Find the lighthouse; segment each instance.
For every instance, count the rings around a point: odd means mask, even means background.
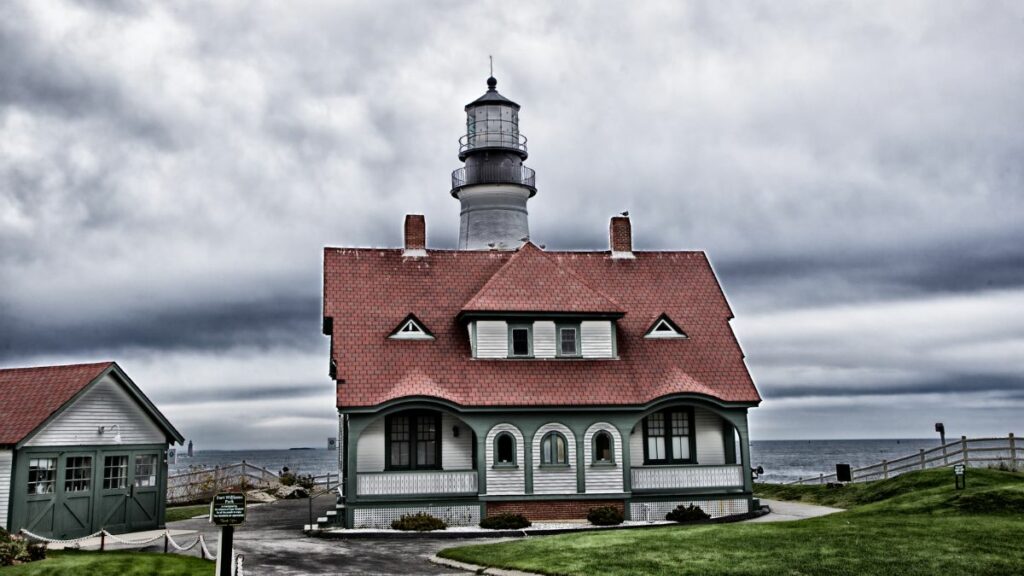
[[[487,79],[488,90],[484,95],[465,106],[466,118],[466,134],[459,139],[459,158],[465,165],[453,171],[451,194],[461,203],[459,250],[515,250],[529,238],[527,202],[536,193],[535,171],[523,164],[528,157],[526,137],[519,130],[519,105],[500,94],[496,89],[497,81],[493,76]]]

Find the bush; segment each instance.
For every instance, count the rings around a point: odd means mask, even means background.
[[[523,529],[531,526],[531,522],[526,517],[521,514],[507,513],[502,513],[482,519],[479,526],[486,529]]]
[[[46,555],[46,543],[31,543],[24,538],[16,535],[12,535],[2,528],[0,528],[0,566],[6,566],[45,559]]]
[[[666,520],[678,522],[687,522],[705,520],[710,519],[710,516],[706,513],[698,506],[691,504],[687,506],[680,504],[672,511],[666,515]]]
[[[312,475],[296,475],[295,478],[295,483],[304,488],[308,491],[312,491],[315,485],[315,481]]]
[[[587,520],[592,524],[602,526],[616,525],[621,524],[624,520],[623,512],[612,506],[602,506],[589,509],[587,516]]]
[[[391,523],[391,528],[396,530],[426,532],[424,531],[442,530],[447,528],[447,524],[442,520],[424,512],[402,515],[399,519],[395,520]]]

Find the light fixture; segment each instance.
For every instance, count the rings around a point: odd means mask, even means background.
[[[113,425],[103,426],[98,427],[98,434],[102,436],[105,432],[112,429],[115,433],[113,441],[118,444],[122,443],[122,439],[118,423]]]

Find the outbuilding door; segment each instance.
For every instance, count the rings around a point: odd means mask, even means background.
[[[100,522],[97,528],[102,527],[111,532],[122,532],[146,530],[156,528],[159,524],[159,512],[161,500],[160,487],[160,453],[156,451],[133,451],[121,453],[104,453],[103,458],[103,472],[101,489]]]

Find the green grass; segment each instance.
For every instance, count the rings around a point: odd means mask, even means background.
[[[0,573],[4,576],[194,576],[208,576],[214,572],[214,562],[173,554],[149,553],[116,551],[106,552],[64,551],[50,551],[46,560],[9,567],[0,568]]]
[[[167,508],[166,513],[166,522],[171,522],[189,519],[202,514],[208,514],[210,509],[209,505],[195,505],[193,506],[183,506]]]
[[[955,492],[951,470],[932,470],[904,475],[892,480],[833,489],[818,486],[784,487],[758,486],[758,496],[818,503],[848,508],[847,512],[790,523],[684,526],[530,538],[509,542],[453,548],[439,552],[444,557],[476,564],[551,574],[690,574],[795,575],[1003,575],[1024,574],[1024,475],[990,470],[968,470],[968,490]]]

